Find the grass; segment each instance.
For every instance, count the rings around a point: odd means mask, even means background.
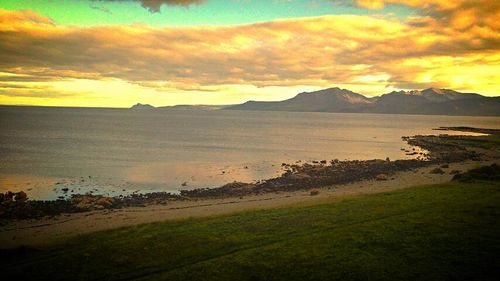
[[[464,137],[456,138],[458,137],[444,138],[440,138],[439,141],[451,145],[460,145],[465,146],[469,148],[473,148],[476,147],[486,149],[496,150],[500,149],[500,135],[494,134],[493,135],[483,136]]]
[[[388,193],[361,196],[309,206],[239,213],[225,216],[148,224],[84,235],[53,245],[37,249],[21,249],[1,252],[2,276],[15,276],[16,280],[60,280],[64,279],[77,280],[498,280],[500,261],[500,183],[496,181],[477,181],[466,183],[455,182],[447,184],[419,187]]]

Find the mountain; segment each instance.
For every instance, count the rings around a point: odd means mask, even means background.
[[[131,109],[136,110],[164,110],[162,111],[173,110],[185,111],[196,110],[203,110],[207,111],[212,110],[217,110],[222,109],[230,105],[181,105],[167,106],[155,107],[151,105],[147,104],[145,104],[137,103],[131,107]]]
[[[451,100],[468,99],[479,99],[484,97],[480,95],[473,93],[462,93],[448,89],[429,88],[422,91],[410,91],[413,92],[420,92],[420,94],[428,100],[430,101],[439,102]]]
[[[295,111],[324,112],[350,112],[356,109],[370,104],[374,102],[373,100],[361,95],[348,90],[337,88],[331,88],[313,92],[304,92],[299,94],[293,98],[287,100],[275,102],[249,101],[243,104],[226,107],[226,109],[241,110]]]
[[[202,110],[217,110],[221,109],[236,110],[281,111],[312,112],[335,112],[368,113],[411,114],[456,115],[500,116],[500,97],[487,97],[474,93],[461,93],[453,90],[432,88],[422,90],[400,91],[395,91],[376,97],[369,98],[357,93],[336,87],[312,92],[301,92],[294,97],[283,101],[250,101],[236,105],[183,105],[156,107],[146,104],[137,104],[132,106],[132,110],[177,110],[181,111]]]
[[[198,110],[202,110],[209,111],[222,109],[230,105],[176,105],[172,106],[167,106],[159,107],[156,109],[163,110],[176,110],[183,111]]]
[[[229,106],[224,109],[240,110],[296,111],[315,112],[347,112],[370,113],[413,114],[458,115],[481,115],[500,116],[500,97],[487,97],[473,93],[462,93],[447,89],[441,89],[431,88],[423,90],[401,91],[394,91],[377,97],[369,98],[345,89],[333,88],[307,93],[301,93],[290,99],[282,101],[270,102],[250,101],[239,105]]]
[[[460,115],[483,116],[500,116],[500,97],[481,97],[483,98],[467,99],[460,99],[437,103],[430,103],[420,108],[418,114],[446,115]]]
[[[447,89],[440,89],[431,88],[420,91],[418,90],[406,91],[396,91],[380,96],[370,108],[360,109],[361,112],[378,113],[409,114],[428,114],[449,115],[500,115],[500,109],[494,100],[474,93],[462,93]],[[488,108],[483,113],[479,107]],[[498,113],[495,114],[495,108]]]
[[[151,105],[147,104],[144,104],[138,103],[134,105],[130,108],[132,109],[135,110],[151,110],[155,109],[155,107]]]

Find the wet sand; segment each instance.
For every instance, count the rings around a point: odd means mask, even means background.
[[[350,184],[330,186],[321,188],[318,195],[312,196],[306,190],[287,192],[281,192],[216,199],[203,199],[184,201],[173,201],[163,205],[149,205],[145,207],[135,207],[120,209],[113,209],[71,214],[64,214],[56,217],[31,220],[14,221],[0,227],[0,248],[9,248],[21,246],[36,246],[60,241],[76,235],[97,231],[160,221],[205,217],[228,214],[236,212],[263,209],[312,204],[316,204],[363,194],[368,194],[386,192],[421,185],[442,183],[450,181],[453,176],[448,173],[453,170],[459,170],[464,171],[478,166],[491,164],[496,161],[469,161],[450,164],[449,168],[443,169],[446,174],[431,174],[430,171],[440,165],[430,166],[409,171],[396,173],[391,179],[386,181],[366,180]]]

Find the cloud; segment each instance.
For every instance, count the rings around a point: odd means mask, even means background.
[[[492,80],[499,81],[498,74],[500,41],[500,31],[480,27],[467,29],[447,28],[428,16],[411,17],[406,21],[389,18],[369,16],[328,16],[276,21],[234,26],[162,28],[141,25],[84,27],[57,26],[49,19],[30,11],[14,12],[0,10],[0,72],[19,75],[0,78],[4,82],[14,81],[33,82],[79,79],[105,81],[109,79],[119,79],[139,86],[162,90],[176,88],[180,91],[223,91],[225,85],[242,85],[260,87],[280,86],[285,87],[308,86],[356,85],[383,86],[401,88],[413,86],[440,86],[461,89],[485,89],[489,92],[498,91],[498,86],[490,83],[485,86],[479,84]]]
[[[200,4],[206,1],[207,0],[98,0],[96,1],[119,2],[139,2],[143,7],[148,9],[151,12],[160,12],[161,6],[165,5],[188,6],[194,4]]]
[[[74,92],[62,91],[56,89],[51,85],[45,83],[39,84],[29,84],[7,83],[0,83],[0,95],[2,96],[14,98],[25,97],[40,99],[55,98],[61,98],[74,97],[78,95],[78,94]]]
[[[387,4],[400,4],[419,9],[421,15],[430,17],[445,27],[463,30],[478,27],[496,30],[500,29],[500,22],[498,19],[500,16],[500,2],[492,0],[355,0],[356,4],[361,7],[371,9],[381,9]]]
[[[22,25],[36,24],[43,25],[45,24],[50,25],[54,25],[53,21],[49,18],[30,10],[10,11],[0,9],[0,25],[2,26],[2,30],[8,29],[9,25],[13,25],[19,27]]]

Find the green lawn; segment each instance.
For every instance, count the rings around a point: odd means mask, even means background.
[[[90,234],[68,240],[61,244],[42,248],[2,252],[2,276],[12,275],[18,280],[36,279],[51,280],[65,279],[76,280],[329,280],[499,280],[500,258],[500,182],[484,182],[454,183],[413,188],[396,192],[347,198],[317,205],[240,213],[226,216],[150,224]]]

